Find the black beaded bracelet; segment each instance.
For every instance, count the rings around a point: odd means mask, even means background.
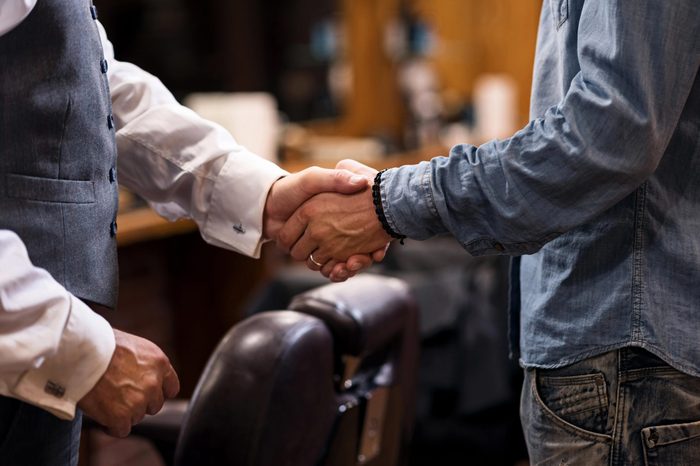
[[[376,214],[383,228],[391,237],[399,240],[400,244],[404,244],[405,235],[402,235],[394,231],[389,224],[385,216],[381,199],[380,189],[381,177],[383,173],[386,169],[380,171],[376,174],[372,188],[372,196]]]

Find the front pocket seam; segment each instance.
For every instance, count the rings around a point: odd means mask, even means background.
[[[593,441],[604,441],[608,443],[612,441],[612,436],[606,434],[602,434],[586,430],[576,426],[568,422],[561,418],[548,407],[541,398],[539,393],[539,389],[537,385],[537,373],[536,369],[531,381],[531,392],[532,392],[536,402],[545,415],[553,420],[557,424],[564,429],[574,435],[577,435]]]
[[[541,385],[553,386],[558,387],[570,385],[579,385],[583,382],[589,382],[593,384],[602,376],[598,373],[594,374],[589,374],[566,376],[543,376],[539,379]]]
[[[642,430],[642,435],[644,440],[644,444],[647,445],[647,435],[644,434],[652,429],[657,431],[667,429],[670,427],[685,426],[691,425],[696,426],[700,426],[700,420],[691,422],[667,425],[651,426],[644,427]],[[675,439],[664,442],[659,442],[649,446],[650,449],[654,449],[679,443],[694,439],[700,437],[700,431],[691,435],[680,438]]]

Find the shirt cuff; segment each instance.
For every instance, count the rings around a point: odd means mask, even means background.
[[[447,232],[441,220],[435,204],[430,166],[430,162],[422,162],[416,165],[404,166],[387,170],[382,174],[380,190],[385,217],[389,225],[395,232],[413,239],[422,240]]]
[[[269,190],[274,182],[289,173],[275,164],[252,153],[242,149],[229,156],[216,179],[212,194],[209,212],[206,220],[200,231],[206,241],[217,246],[233,250],[258,259],[262,245],[263,213]]]
[[[12,396],[44,409],[62,419],[71,420],[75,415],[76,404],[90,391],[105,372],[110,362],[116,346],[113,330],[106,320],[94,312],[84,303],[71,295],[71,309],[56,353],[42,361],[38,367],[25,372],[11,390]]]

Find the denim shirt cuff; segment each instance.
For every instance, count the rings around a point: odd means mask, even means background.
[[[413,239],[422,240],[447,231],[442,223],[436,207],[431,182],[430,162],[422,162],[416,165],[404,166],[388,170],[382,175],[380,190],[384,212],[388,223],[394,231]]]

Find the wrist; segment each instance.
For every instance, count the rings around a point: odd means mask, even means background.
[[[281,176],[273,182],[267,193],[265,203],[263,207],[262,222],[262,238],[265,242],[271,240],[275,235],[281,226],[281,224],[275,215],[275,200],[276,192],[279,187],[278,183],[286,176]]]
[[[392,228],[387,220],[384,210],[381,193],[381,177],[385,170],[381,170],[375,175],[374,182],[372,186],[372,199],[376,215],[379,222],[383,229],[391,238],[399,240],[400,244],[404,244],[406,236],[396,231]]]

